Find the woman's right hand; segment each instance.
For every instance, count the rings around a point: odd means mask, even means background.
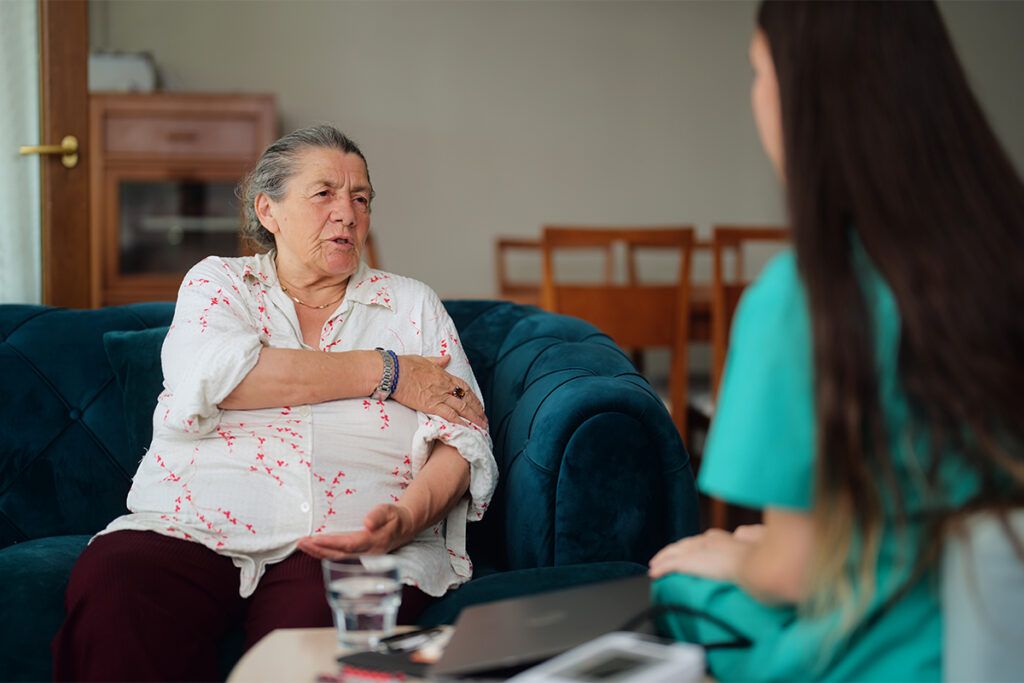
[[[424,413],[436,415],[452,422],[468,421],[483,429],[487,428],[487,419],[481,402],[465,381],[443,370],[451,360],[451,356],[429,357],[413,355],[399,356],[399,382],[397,390],[391,395],[392,399],[410,408]],[[454,393],[458,386],[465,395],[459,399]]]
[[[648,575],[652,578],[659,578],[670,573],[678,573],[698,576],[715,580],[736,583],[739,569],[756,544],[722,529],[712,528],[701,534],[682,539],[665,547],[650,560]]]

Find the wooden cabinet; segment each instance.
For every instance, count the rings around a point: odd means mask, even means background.
[[[234,189],[278,133],[273,95],[154,94],[93,94],[90,99],[91,161],[90,165],[92,270],[91,299],[93,306],[111,305],[150,300],[174,300],[183,275],[193,265],[208,255],[234,256],[246,252],[240,237],[241,209]]]

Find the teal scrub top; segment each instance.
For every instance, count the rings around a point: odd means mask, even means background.
[[[750,634],[754,643],[726,677],[785,680],[805,679],[860,680],[939,680],[941,676],[941,616],[935,572],[923,576],[898,602],[881,609],[908,576],[921,544],[921,513],[931,506],[959,505],[976,490],[977,482],[956,457],[942,457],[942,491],[923,492],[922,475],[930,458],[927,437],[914,423],[897,371],[901,321],[894,297],[858,241],[854,242],[854,263],[872,324],[881,409],[887,428],[888,444],[910,522],[899,534],[888,516],[881,543],[873,598],[852,623],[841,629],[839,613],[811,619],[789,608],[765,607],[745,595],[725,596],[721,590],[743,591],[735,587],[713,587],[724,610],[739,604],[737,618],[746,625],[758,624]],[[776,257],[743,296],[734,321],[725,373],[699,479],[700,488],[709,495],[752,508],[772,507],[809,512],[813,504],[816,432],[814,405],[812,338],[806,294],[798,274],[795,256],[790,250]],[[693,577],[682,577],[683,582],[701,583]]]

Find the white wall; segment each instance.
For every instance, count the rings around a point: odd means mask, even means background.
[[[1019,174],[1024,174],[1024,1],[1006,2],[989,0],[969,2],[961,0],[940,2],[940,6],[959,56],[964,66],[971,84],[996,132],[1014,163]]]
[[[93,47],[153,52],[169,90],[275,92],[285,130],[330,121],[355,138],[367,154],[378,195],[373,224],[385,268],[426,280],[444,297],[493,295],[493,240],[497,234],[531,236],[546,222],[621,224],[692,223],[705,230],[714,222],[778,223],[783,216],[777,184],[760,150],[749,112],[747,47],[756,5],[751,2],[555,2],[503,1],[241,2],[91,1]],[[1022,97],[1024,3],[942,5],[971,77],[1018,167],[1024,167],[1024,104]]]

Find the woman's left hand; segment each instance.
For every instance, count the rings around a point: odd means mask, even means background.
[[[320,534],[303,538],[298,543],[298,548],[304,552],[319,559],[338,559],[350,556],[386,554],[412,540],[415,536],[411,515],[407,509],[395,504],[379,504],[372,508],[364,519],[364,529],[350,533]]]
[[[743,532],[735,534],[719,529],[711,529],[702,534],[682,539],[665,547],[652,558],[649,564],[649,577],[657,578],[669,573],[681,573],[735,583],[740,565],[755,545],[761,534],[759,528],[741,527]]]

